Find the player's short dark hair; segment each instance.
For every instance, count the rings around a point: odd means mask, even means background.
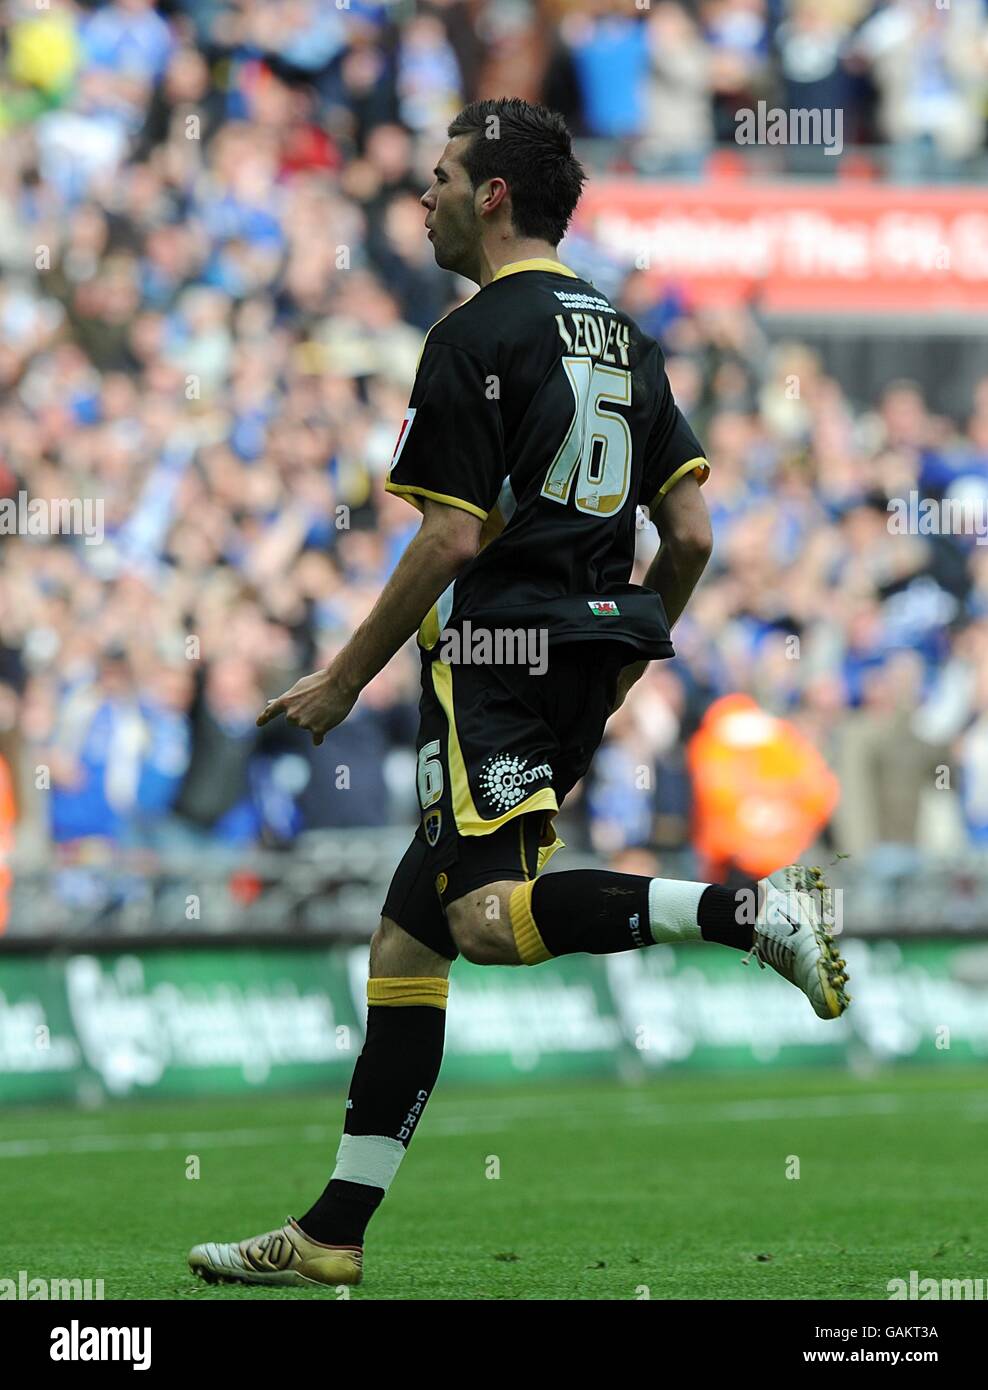
[[[475,101],[463,108],[448,127],[449,138],[470,134],[474,137],[461,160],[475,188],[492,177],[503,178],[511,191],[512,223],[519,236],[543,239],[555,247],[561,241],[579,199],[587,175],[573,153],[570,133],[562,116],[544,107],[518,98],[498,98]]]

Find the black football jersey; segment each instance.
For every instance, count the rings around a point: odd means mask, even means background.
[[[709,471],[703,449],[673,400],[660,347],[591,285],[557,262],[535,259],[505,266],[494,280],[433,327],[426,337],[409,403],[390,466],[386,488],[420,507],[426,497],[465,509],[484,520],[481,552],[464,568],[424,625],[419,641],[430,648],[438,631],[467,618],[549,628],[552,641],[621,639],[643,655],[670,655],[668,630],[658,597],[629,584],[635,551],[638,504],[648,507],[688,471],[704,481]]]

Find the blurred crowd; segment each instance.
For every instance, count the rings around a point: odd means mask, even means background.
[[[338,169],[382,124],[397,122],[414,134],[431,134],[471,97],[506,94],[542,101],[563,112],[576,136],[610,142],[621,158],[647,173],[697,175],[716,149],[734,144],[738,111],[766,107],[841,111],[845,145],[884,147],[879,166],[899,178],[956,178],[984,151],[988,107],[988,28],[984,0],[523,0],[400,0],[377,4],[356,0],[135,0],[45,0],[10,0],[3,23],[6,54],[0,121],[6,128],[35,125],[42,173],[75,193],[135,152],[144,159],[169,135],[177,108],[198,115],[205,139],[233,120],[294,129],[282,139],[288,167]],[[812,151],[793,149],[783,159],[812,166]],[[835,161],[823,160],[815,171],[834,173]]]
[[[289,844],[306,829],[413,823],[418,661],[409,647],[368,687],[351,717],[318,748],[282,723],[256,730],[263,701],[331,657],[368,610],[418,524],[414,511],[382,488],[424,331],[472,288],[435,268],[419,202],[449,119],[467,97],[505,92],[550,101],[583,137],[636,138],[632,156],[644,172],[696,173],[748,99],[845,104],[855,139],[892,142],[908,170],[962,166],[984,146],[986,46],[982,5],[830,0],[631,4],[428,3],[390,6],[275,0],[89,4],[12,0],[4,15],[0,104],[0,497],[99,499],[104,539],[0,537],[0,758],[21,843],[75,853]],[[739,690],[798,726],[823,753],[845,790],[829,832],[833,847],[890,855],[988,844],[988,547],[973,536],[891,534],[889,497],[984,497],[988,489],[988,379],[977,386],[962,419],[937,416],[915,382],[896,382],[877,400],[852,400],[799,342],[770,345],[747,310],[697,312],[638,273],[608,263],[606,289],[664,344],[674,391],[714,464],[706,490],[718,541],[709,572],[676,633],[677,662],[656,664],[615,719],[571,816],[577,838],[614,859],[687,845],[691,797],[683,749],[715,698]],[[562,256],[597,283],[601,249],[574,240]],[[642,568],[657,540],[641,528]]]

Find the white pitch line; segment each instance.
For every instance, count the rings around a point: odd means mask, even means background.
[[[859,1114],[894,1114],[908,1108],[907,1099],[897,1094],[877,1094],[863,1097],[811,1097],[788,1100],[784,1098],[716,1103],[710,1106],[698,1105],[689,1113],[680,1112],[680,1123],[704,1123],[710,1121],[747,1121],[809,1118],[829,1118]],[[635,1123],[648,1123],[653,1119],[653,1109],[640,1101],[627,1117]],[[657,1122],[665,1123],[664,1114]],[[657,1110],[669,1109],[660,1105]]]
[[[485,1121],[494,1116],[520,1118],[551,1119],[558,1113],[569,1115],[587,1114],[598,1118],[604,1110],[618,1109],[620,1118],[634,1119],[637,1114],[674,1116],[684,1125],[709,1113],[719,1119],[732,1119],[735,1112],[742,1118],[787,1118],[796,1113],[819,1113],[826,1118],[835,1113],[852,1113],[856,1106],[870,1114],[885,1106],[889,1111],[916,1106],[917,1100],[932,1108],[947,1103],[950,1108],[963,1103],[966,1096],[973,1111],[988,1105],[984,1092],[949,1087],[923,1093],[901,1092],[854,1095],[843,1093],[815,1096],[709,1101],[684,1095],[673,1100],[657,1098],[658,1085],[646,1092],[639,1089],[614,1086],[589,1098],[585,1093],[573,1098],[560,1091],[552,1095],[458,1096],[454,1101],[438,1094],[430,1108],[430,1130],[442,1119],[456,1129],[475,1113]],[[63,1143],[76,1136],[81,1140],[94,1136],[112,1139],[114,1133],[89,1127],[56,1142]],[[330,1108],[332,1103],[324,1096],[317,1096],[313,1108]],[[117,1119],[113,1110],[91,1117],[93,1121]],[[314,1127],[321,1136],[333,1125]],[[196,1131],[197,1135],[215,1135],[223,1131]],[[263,1132],[257,1129],[248,1131],[226,1131],[230,1134]],[[128,1131],[120,1131],[122,1137],[130,1138]],[[66,1119],[75,1118],[66,1110]],[[186,1131],[173,1131],[170,1137]],[[661,1085],[660,1077],[651,1080]]]
[[[620,1095],[625,1104],[620,1119],[635,1125],[680,1125],[828,1118],[866,1114],[891,1115],[913,1108],[913,1096],[878,1092],[872,1096],[824,1096],[790,1100],[763,1100],[673,1105]],[[214,1145],[222,1147],[260,1147],[302,1143],[332,1144],[340,1133],[337,1125],[305,1125],[287,1135],[282,1128],[160,1132],[144,1134],[84,1134],[57,1140],[30,1138],[0,1142],[0,1160],[89,1153],[150,1152],[178,1148],[189,1151]],[[481,1115],[436,1114],[425,1122],[422,1134],[426,1139],[504,1131],[518,1121],[518,1110],[528,1111],[528,1105],[514,1107],[485,1108]],[[562,1113],[554,1116],[545,1112],[553,1107],[543,1099],[538,1107],[542,1115],[560,1129],[583,1129],[600,1122],[600,1106],[594,1105],[577,1108],[566,1104],[564,1096],[555,1098]],[[963,1106],[966,1096],[962,1093],[923,1097],[926,1108],[960,1109],[962,1118],[982,1123],[988,1116],[983,1101]]]
[[[142,1135],[98,1135],[78,1136],[64,1140],[28,1139],[0,1142],[0,1160],[91,1153],[147,1152],[180,1149],[190,1151],[215,1145],[222,1147],[260,1147],[304,1143],[329,1144],[339,1139],[338,1126],[306,1126],[289,1134],[275,1129],[208,1131],[193,1133],[150,1133]],[[454,1135],[466,1133],[485,1133],[507,1128],[510,1122],[507,1117],[494,1117],[487,1123],[476,1125],[464,1119],[438,1117],[430,1127],[434,1135]]]

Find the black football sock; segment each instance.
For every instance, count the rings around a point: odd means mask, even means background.
[[[650,946],[659,942],[676,943],[691,940],[709,940],[750,950],[754,912],[740,912],[739,908],[753,888],[734,891],[695,882],[644,877],[601,870],[576,870],[551,874],[519,884],[509,899],[510,920],[517,951],[524,964],[536,964],[554,957],[574,953],[607,954]]]
[[[574,953],[606,954],[654,944],[649,929],[648,902],[649,878],[600,870],[575,870],[551,874],[519,884],[509,899],[510,921],[519,955],[525,964],[536,964],[548,958]]]
[[[752,949],[757,899],[757,882],[752,880],[742,887],[728,888],[717,885],[709,885],[700,898],[697,913],[702,939],[747,951]]]
[[[297,1223],[311,1239],[330,1245],[362,1245],[367,1224],[384,1197],[402,1159],[436,1081],[442,1061],[448,981],[437,977],[373,978],[368,981],[368,1013],[366,1038],[351,1079],[344,1128],[333,1175],[321,1196]]]

